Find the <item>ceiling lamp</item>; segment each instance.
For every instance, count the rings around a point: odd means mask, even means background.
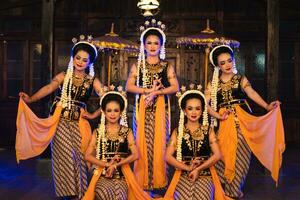
[[[137,7],[142,11],[142,15],[145,17],[152,16],[156,15],[158,12],[159,3],[158,0],[141,0],[137,3]]]

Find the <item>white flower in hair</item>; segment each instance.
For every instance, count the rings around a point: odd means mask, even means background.
[[[197,89],[200,90],[202,90],[202,85],[198,84],[200,85],[197,85]]]
[[[119,92],[123,91],[123,87],[121,85],[117,87],[117,89]]]
[[[109,90],[113,91],[114,89],[115,91],[115,86],[114,85],[110,85],[109,88]]]
[[[78,39],[77,41],[77,38],[73,37],[75,38],[72,38],[72,41],[74,44],[77,43]]]
[[[91,42],[93,38],[92,35],[88,35],[87,38],[88,42]]]
[[[107,92],[108,91],[108,87],[106,86],[104,86],[103,89],[104,92]]]
[[[85,36],[84,35],[80,35],[79,38],[80,40],[84,40],[85,38]]]
[[[192,83],[189,85],[190,89],[194,89],[195,85],[196,84]]]

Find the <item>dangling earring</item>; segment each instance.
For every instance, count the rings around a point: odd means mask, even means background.
[[[161,47],[159,56],[160,58],[160,59],[164,60],[165,58],[165,45],[164,43]]]
[[[236,74],[237,74],[237,71],[235,59],[233,59],[233,73]]]
[[[89,67],[89,75],[93,77],[94,77],[95,73],[94,70],[94,66],[92,62]]]

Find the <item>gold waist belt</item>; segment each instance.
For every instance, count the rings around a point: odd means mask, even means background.
[[[233,105],[237,105],[235,104],[241,105],[245,104],[249,110],[251,112],[252,112],[251,108],[246,99],[236,99],[226,102],[224,102],[219,104],[218,107],[221,108],[226,107],[224,108],[231,107]]]
[[[86,107],[87,107],[85,103],[80,101],[74,100],[70,100],[70,109],[69,107],[63,108],[62,112],[61,113],[61,117],[68,120],[74,121],[78,121],[80,116],[80,110],[81,108],[86,109]],[[60,101],[60,97],[56,96],[54,100],[54,103],[58,103]]]

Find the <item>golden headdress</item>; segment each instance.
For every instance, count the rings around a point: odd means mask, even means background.
[[[112,85],[108,87],[105,86],[103,89],[104,94],[102,96],[100,102],[100,107],[102,104],[102,102],[105,97],[112,94],[120,96],[124,102],[124,108],[121,115],[120,125],[128,127],[127,118],[127,114],[126,116],[127,110],[127,108],[128,104],[126,96],[126,92],[124,91],[122,86],[117,87],[117,91],[115,91],[115,86]],[[98,127],[97,143],[96,158],[99,159],[100,159],[100,141],[102,141],[102,152],[105,152],[105,115],[103,110],[102,109],[100,123]],[[105,155],[105,153],[102,153],[102,160],[106,160]]]
[[[71,94],[73,71],[74,69],[73,56],[71,55],[66,74],[64,80],[62,89],[61,98],[60,102],[61,102],[63,108],[68,107],[69,107],[70,110],[71,104]],[[94,77],[94,66],[93,64],[97,57],[98,53],[97,49],[92,43],[92,39],[93,39],[91,35],[87,36],[87,38],[86,39],[84,35],[80,35],[79,37],[79,41],[75,38],[71,39],[74,44],[74,46],[72,48],[72,52],[77,45],[81,44],[85,44],[93,50],[95,54],[95,59],[94,57],[93,61],[90,61],[89,68],[89,75],[93,77]]]
[[[200,95],[201,98],[203,98],[204,105],[202,105],[203,112],[202,115],[202,127],[208,129],[209,124],[208,119],[207,105],[206,100],[204,95],[201,91],[202,87],[201,85],[197,85],[195,88],[195,84],[190,84],[189,86],[189,90],[184,86],[181,87],[180,91],[176,93],[176,95],[178,98],[178,102],[180,110],[180,117],[178,129],[177,142],[177,149],[176,154],[177,152],[176,159],[180,161],[182,160],[182,158],[181,147],[184,129],[184,112],[181,106],[182,100],[190,94],[196,94]]]
[[[213,77],[212,79],[211,86],[212,84],[211,99],[211,106],[214,111],[217,111],[217,92],[219,80],[219,73],[220,69],[217,63],[215,63],[214,59],[214,55],[218,49],[223,48],[224,48],[231,52],[231,53],[233,56],[234,52],[230,46],[226,45],[220,45],[215,47],[214,47],[210,53],[209,58],[211,63],[214,67]],[[211,123],[215,126],[217,126],[217,120],[213,117],[211,117]],[[237,74],[237,68],[236,70],[235,60],[233,60],[233,73],[236,74]]]

